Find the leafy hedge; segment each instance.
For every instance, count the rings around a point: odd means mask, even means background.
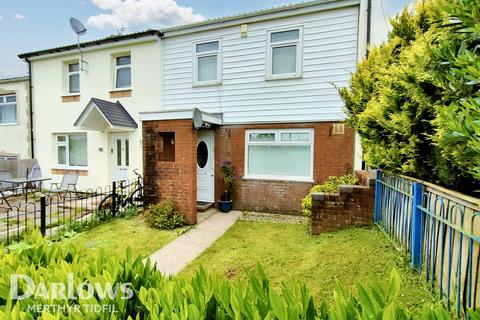
[[[403,173],[468,192],[478,188],[480,181],[480,52],[478,47],[480,36],[480,2],[476,0],[426,0],[417,2],[414,8],[406,9],[391,21],[393,28],[387,42],[370,50],[368,58],[360,63],[350,82],[350,88],[340,88],[340,93],[345,101],[349,123],[361,134],[365,160],[371,166]]]
[[[309,194],[302,200],[302,212],[305,216],[310,217],[312,213],[312,193],[318,192],[333,193],[338,193],[338,189],[340,185],[354,185],[358,183],[358,178],[353,175],[345,175],[340,177],[334,176],[330,176],[327,181],[321,184],[313,186],[310,190]]]
[[[97,254],[93,254],[80,247],[71,244],[67,246],[48,242],[35,232],[32,237],[13,252],[0,251],[0,319],[282,319],[411,319],[410,313],[395,302],[400,290],[400,279],[397,271],[392,271],[388,288],[384,290],[378,284],[367,287],[358,286],[358,299],[339,287],[334,291],[335,305],[329,306],[324,303],[317,305],[306,287],[297,283],[282,286],[280,291],[271,287],[268,279],[260,267],[244,281],[231,282],[224,278],[209,274],[202,269],[190,280],[163,277],[150,262],[143,263],[141,257],[133,258],[131,251],[127,251],[126,258],[108,257],[101,251]],[[44,294],[51,295],[52,291],[50,287],[52,283],[62,283],[67,286],[69,272],[74,274],[75,288],[80,282],[97,283],[130,283],[133,294],[132,298],[124,301],[118,297],[103,299],[97,290],[91,299],[81,298],[79,294],[63,299],[56,300],[49,297],[37,297],[33,299],[11,300],[10,293],[10,274],[24,274],[32,278],[37,286],[42,281],[47,285]],[[442,307],[426,305],[420,315],[422,319],[449,319],[449,315]],[[37,313],[30,308],[36,305],[53,305],[70,306],[70,308],[59,308],[54,312]],[[92,312],[87,306],[107,305],[112,306],[116,312]],[[27,290],[26,286],[20,284],[21,294]]]

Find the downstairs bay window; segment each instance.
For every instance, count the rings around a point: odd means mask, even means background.
[[[63,167],[87,167],[87,133],[76,133],[74,134],[60,134],[56,135],[56,144],[57,162],[58,166]]]
[[[313,129],[281,129],[277,130],[247,130],[246,135],[245,178],[278,180],[309,181],[313,181]]]

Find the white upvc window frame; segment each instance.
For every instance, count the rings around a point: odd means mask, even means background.
[[[79,132],[77,133],[64,133],[54,134],[55,140],[55,154],[56,158],[55,163],[56,163],[55,168],[61,169],[82,170],[88,170],[88,158],[87,160],[87,164],[85,165],[78,165],[76,166],[70,165],[69,152],[69,136],[72,135],[81,134],[85,134],[85,132]],[[66,151],[66,164],[62,164],[58,163],[58,149],[60,146],[64,146]],[[58,137],[65,137],[65,141],[59,141]],[[87,136],[87,150],[88,148],[88,134]]]
[[[131,90],[132,86],[132,58],[131,53],[125,53],[123,54],[113,55],[114,63],[114,76],[113,91],[118,91]],[[130,70],[130,86],[126,87],[117,87],[117,74],[119,69],[125,69],[127,68],[131,69]],[[117,59],[123,57],[130,57],[130,64],[126,65],[117,65]]]
[[[213,38],[211,39],[204,39],[200,41],[193,42],[192,46],[193,58],[193,87],[205,86],[218,85],[222,83],[222,38]],[[217,80],[201,81],[198,80],[198,62],[199,58],[203,57],[214,56],[214,54],[217,58]],[[206,44],[213,42],[218,42],[218,49],[214,50],[197,53],[197,45]]]
[[[287,181],[309,182],[313,182],[314,148],[314,128],[295,128],[293,129],[249,129],[245,130],[245,156],[244,179],[272,180]],[[286,146],[290,145],[295,146],[310,146],[310,172],[308,176],[293,176],[281,175],[259,174],[252,174],[248,172],[249,150],[249,145],[279,145]],[[281,133],[309,133],[309,141],[281,141]],[[260,133],[275,133],[275,141],[250,141],[250,134]]]
[[[267,51],[266,80],[273,80],[292,79],[301,78],[303,73],[303,26],[295,26],[297,27],[292,27],[277,29],[267,30]],[[273,74],[273,48],[291,46],[296,45],[296,73]],[[297,30],[299,31],[299,35],[298,39],[294,40],[290,40],[274,42],[271,42],[272,34],[280,32],[292,31]]]
[[[80,62],[68,62],[67,65],[67,90],[69,95],[79,95],[80,93],[81,88],[80,83],[80,71],[81,65],[80,67]],[[79,81],[78,91],[70,91],[70,76],[72,76],[73,75],[78,75]],[[78,66],[78,70],[76,71],[70,71],[70,65],[74,65],[77,64]]]
[[[0,126],[14,126],[19,124],[18,117],[19,116],[18,109],[18,101],[16,93],[12,93],[10,94],[0,95],[3,99],[3,103],[0,103],[0,107],[1,106],[15,105],[15,122],[1,123],[0,122]],[[15,97],[15,102],[7,102],[7,97]]]

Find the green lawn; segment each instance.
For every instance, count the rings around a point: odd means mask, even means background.
[[[429,292],[419,275],[410,269],[401,255],[377,228],[353,228],[325,234],[315,237],[309,236],[307,226],[283,223],[239,221],[221,238],[185,269],[181,275],[189,277],[202,265],[208,270],[232,278],[246,279],[246,270],[254,270],[257,262],[262,265],[272,284],[277,286],[294,278],[308,286],[317,301],[324,299],[331,303],[333,299],[333,291],[338,280],[346,289],[356,291],[355,283],[367,283],[373,279],[387,284],[391,268],[397,267],[402,276],[402,290],[399,302],[406,306],[415,310],[427,301],[434,302],[434,298]]]
[[[104,248],[106,255],[124,255],[127,247],[131,246],[133,255],[137,255],[146,256],[159,249],[174,239],[179,235],[180,230],[172,231],[160,230],[148,227],[143,220],[142,216],[137,216],[128,219],[118,218],[104,223],[78,235],[68,241],[70,242],[81,243],[86,247],[94,251],[100,248]]]

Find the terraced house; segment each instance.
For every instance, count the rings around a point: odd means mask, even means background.
[[[48,151],[36,155],[43,169],[59,175],[71,170],[81,173],[80,185],[85,187],[107,184],[112,180],[126,178],[133,168],[142,168],[144,173],[146,202],[152,203],[168,197],[173,198],[190,223],[196,222],[197,202],[214,203],[219,199],[221,188],[220,166],[224,162],[231,162],[237,174],[234,206],[238,209],[295,213],[299,211],[301,199],[312,185],[331,176],[349,173],[361,165],[354,131],[342,123],[345,116],[337,87],[347,85],[351,73],[366,51],[367,15],[366,0],[317,0],[164,29],[108,38],[82,44],[82,57],[73,45],[19,55],[32,65],[33,107],[37,114],[35,144]]]

